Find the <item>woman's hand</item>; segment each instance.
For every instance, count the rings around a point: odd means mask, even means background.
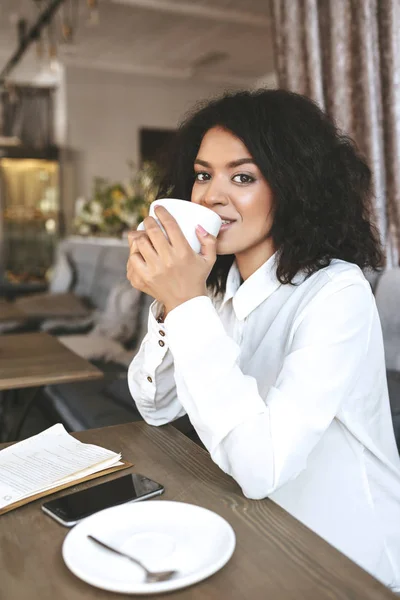
[[[216,259],[216,238],[207,232],[199,225],[196,230],[197,236],[201,244],[201,254],[196,254],[192,249],[183,234],[177,222],[164,207],[158,206],[155,211],[168,236],[168,241],[154,218],[148,216],[144,221],[145,231],[137,231],[129,233],[130,254],[127,265],[127,277],[131,284],[137,289],[152,296],[165,306],[166,313],[190,299],[207,294],[206,281]]]

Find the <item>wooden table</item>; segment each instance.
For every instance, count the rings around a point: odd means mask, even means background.
[[[26,388],[30,388],[29,394],[25,393],[25,404],[21,417],[22,421],[35,398],[39,388],[46,385],[101,378],[104,374],[93,365],[70,350],[49,334],[41,332],[35,332],[0,336],[0,390],[8,391]],[[16,426],[10,427],[16,437],[6,436],[6,439],[16,439],[22,424],[20,420]],[[3,404],[9,404],[8,397],[5,401],[3,392]]]
[[[72,293],[59,293],[57,294],[45,293],[43,294],[36,294],[20,298],[15,301],[16,306],[26,318],[35,319],[72,318],[84,317],[89,315],[90,311],[78,297]]]
[[[237,538],[237,545],[233,557],[223,569],[208,579],[194,586],[162,597],[177,600],[365,600],[388,600],[395,597],[390,591],[270,500],[251,501],[244,498],[235,482],[220,471],[205,451],[171,426],[157,428],[139,422],[131,424],[81,432],[75,436],[84,442],[95,443],[122,453],[123,458],[136,464],[133,468],[124,472],[136,471],[163,483],[167,491],[161,498],[195,504],[211,509],[226,519],[234,528]],[[68,600],[131,599],[137,597],[107,592],[94,588],[75,577],[64,565],[61,554],[62,543],[68,530],[42,513],[38,500],[0,517],[0,569],[1,575],[0,600]],[[79,489],[93,485],[92,481],[74,488]]]
[[[0,323],[4,323],[10,321],[14,321],[23,322],[26,318],[25,314],[14,304],[16,303],[6,301],[0,298]]]
[[[31,387],[82,380],[98,378],[102,376],[102,372],[86,360],[75,354],[55,338],[46,333],[39,332],[0,336],[0,390],[15,389]]]

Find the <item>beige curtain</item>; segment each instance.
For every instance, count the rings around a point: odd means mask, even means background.
[[[400,0],[271,0],[277,76],[279,86],[311,97],[334,118],[339,126],[356,140],[357,144],[368,160],[374,174],[375,208],[377,223],[386,252],[388,268],[398,263],[400,250]]]

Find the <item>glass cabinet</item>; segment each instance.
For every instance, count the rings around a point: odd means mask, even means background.
[[[11,283],[44,281],[46,272],[53,262],[55,248],[60,234],[60,172],[58,160],[53,160],[34,158],[0,158],[0,191],[2,244],[1,248],[3,277]]]

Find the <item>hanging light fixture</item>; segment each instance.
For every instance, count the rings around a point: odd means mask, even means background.
[[[47,29],[48,53],[49,68],[52,70],[56,69],[58,64],[58,52],[56,34],[55,26],[53,21],[51,21],[48,26]]]
[[[87,5],[89,9],[89,15],[87,20],[87,24],[90,25],[98,25],[99,21],[99,19],[98,0],[87,0]]]
[[[74,34],[76,33],[78,22],[79,0],[66,0],[62,6],[60,11],[61,25],[61,36],[64,43],[70,44],[73,42]]]
[[[69,21],[63,19],[61,26],[61,30],[62,38],[63,42],[67,43],[71,43],[73,38],[73,29]]]
[[[17,47],[0,72],[0,85],[8,77],[10,73],[20,62],[23,57],[31,46],[38,42],[41,33],[51,21],[60,7],[64,0],[43,0],[43,9],[41,12],[42,0],[34,0],[34,4],[36,4],[36,8],[40,11],[29,28],[19,40]],[[37,51],[39,57],[42,51],[39,44]],[[53,48],[52,53],[53,55],[58,51]]]

